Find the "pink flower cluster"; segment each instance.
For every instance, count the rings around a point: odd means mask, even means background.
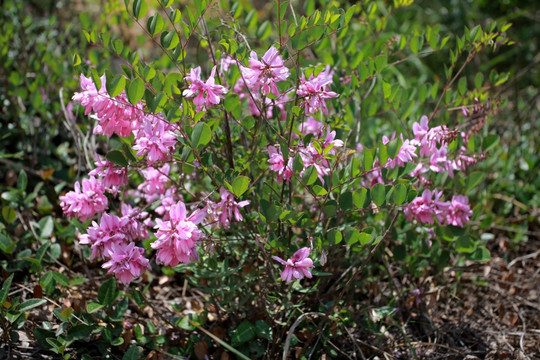
[[[419,177],[422,182],[421,175],[429,171],[440,173],[443,172],[448,172],[449,176],[453,177],[454,171],[462,171],[479,160],[482,157],[466,155],[467,150],[463,145],[453,157],[450,157],[450,150],[448,144],[457,137],[458,131],[452,131],[443,125],[429,128],[428,117],[422,116],[420,123],[413,123],[413,131],[415,138],[411,141],[411,145],[420,147],[420,156],[429,157],[429,163],[419,163],[412,176]]]
[[[108,201],[106,196],[104,195],[105,189],[102,182],[91,176],[90,178],[82,180],[82,189],[80,183],[76,182],[74,186],[75,190],[68,192],[66,195],[58,197],[61,201],[60,205],[62,208],[65,215],[69,218],[78,217],[81,221],[85,221],[97,214],[106,210],[108,206]]]
[[[244,207],[250,204],[250,201],[248,200],[237,202],[235,200],[235,196],[229,191],[221,186],[220,193],[221,201],[213,206],[212,212],[220,215],[217,216],[219,224],[224,228],[228,228],[233,220],[240,223],[243,219],[239,209]]]
[[[310,248],[304,247],[294,253],[292,258],[290,258],[286,261],[277,256],[273,256],[273,259],[279,262],[280,264],[285,265],[285,268],[281,275],[282,281],[288,283],[293,280],[302,279],[304,276],[310,278],[313,276],[308,269],[313,267],[313,261],[309,258],[310,252]]]
[[[303,74],[298,87],[297,94],[303,98],[304,109],[306,114],[314,114],[321,110],[322,110],[323,114],[328,114],[328,110],[325,101],[325,99],[338,97],[338,94],[329,90],[329,85],[333,82],[332,78],[333,74],[330,70],[330,66],[327,66],[325,70],[321,72],[316,76],[311,75],[307,81],[304,74]]]
[[[296,150],[291,148],[289,152],[289,157],[286,165],[282,152],[278,150],[275,146],[268,146],[269,159],[268,162],[270,164],[269,168],[276,173],[278,182],[289,181],[293,173],[292,165],[294,156],[299,154],[303,162],[304,168],[300,173],[300,177],[308,166],[313,166],[316,170],[319,178],[324,184],[324,176],[329,174],[331,167],[328,159],[328,155],[332,155],[336,153],[336,149],[344,146],[343,140],[335,139],[336,131],[330,131],[329,125],[325,133],[319,133],[321,138],[311,141],[308,146],[298,146]]]
[[[185,77],[186,81],[190,83],[189,87],[183,92],[183,96],[190,98],[194,97],[193,103],[197,106],[197,112],[213,106],[219,104],[220,100],[224,98],[223,94],[227,94],[227,90],[224,86],[215,84],[215,79],[216,67],[214,66],[209,77],[206,82],[202,81],[200,76],[201,74],[201,68],[199,67],[190,70],[190,74]]]
[[[197,225],[203,221],[206,215],[206,209],[197,210],[188,218],[185,204],[180,201],[171,207],[169,213],[169,220],[164,221],[160,219],[156,219],[156,234],[157,240],[151,244],[151,247],[157,251],[157,260],[166,265],[175,266],[181,263],[187,263],[191,260],[196,261],[200,259],[196,249],[197,244],[203,234]]]
[[[101,183],[104,188],[108,191],[115,195],[116,195],[118,191],[121,186],[127,185],[128,181],[127,174],[127,168],[123,168],[112,163],[105,159],[101,160],[97,154],[96,156],[99,160],[95,164],[96,168],[89,172],[89,176],[96,176],[101,178]]]
[[[142,108],[142,102],[134,106],[130,104],[124,91],[119,95],[113,98],[110,97],[106,89],[106,79],[104,74],[100,79],[101,83],[101,87],[98,91],[95,85],[91,78],[88,78],[81,74],[80,78],[83,91],[74,94],[73,100],[81,103],[85,108],[85,114],[88,115],[94,111],[95,117],[99,120],[99,124],[94,128],[94,133],[110,136],[115,133],[123,137],[129,136],[131,132],[137,128],[143,115]]]
[[[418,197],[405,207],[405,215],[408,221],[415,220],[422,223],[433,225],[436,219],[442,226],[449,225],[462,227],[469,221],[472,214],[468,199],[465,195],[454,195],[450,202],[441,201],[442,192],[426,190],[423,190],[422,197]]]
[[[149,262],[143,255],[144,249],[135,246],[134,241],[138,240],[140,235],[145,232],[144,224],[139,222],[139,219],[143,219],[145,215],[138,213],[134,214],[130,207],[124,207],[123,210],[132,213],[121,217],[104,213],[99,224],[94,221],[88,229],[88,233],[80,236],[80,244],[91,245],[92,251],[92,258],[101,257],[110,260],[101,266],[109,271],[107,273],[112,273],[121,281],[126,284],[134,278],[143,274],[146,269],[150,267]]]
[[[280,95],[276,83],[277,82],[286,80],[290,74],[290,72],[288,68],[284,66],[284,62],[278,51],[275,47],[271,47],[262,57],[260,61],[255,51],[251,51],[249,62],[250,67],[240,66],[243,80],[252,93],[259,92],[259,90],[265,97],[270,93],[277,97]]]

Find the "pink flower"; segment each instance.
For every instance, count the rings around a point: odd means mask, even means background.
[[[183,91],[183,96],[188,97],[194,97],[193,103],[197,106],[197,111],[200,111],[206,108],[219,104],[220,100],[224,98],[223,94],[227,94],[227,89],[223,86],[215,84],[215,75],[216,69],[215,65],[212,69],[210,76],[206,82],[203,82],[200,77],[201,72],[201,68],[199,67],[192,69],[185,79],[190,83],[189,88]]]
[[[278,81],[285,81],[288,77],[290,73],[288,68],[285,67],[283,60],[278,51],[275,47],[271,47],[259,61],[257,55],[254,51],[251,52],[249,61],[250,65],[249,67],[239,66],[242,73],[243,79],[252,92],[260,91],[265,96],[271,92],[274,96],[279,96],[279,92],[275,83]]]
[[[304,247],[295,252],[292,258],[291,258],[286,261],[276,256],[273,256],[273,259],[286,266],[284,270],[281,275],[282,281],[286,281],[288,283],[293,279],[300,279],[305,276],[311,279],[312,275],[308,269],[313,267],[313,261],[308,257],[310,254],[310,248]]]
[[[127,239],[130,241],[144,240],[148,238],[149,236],[148,228],[154,226],[150,218],[148,218],[148,213],[132,207],[128,204],[121,204],[122,219],[123,225],[121,231],[125,234]]]
[[[102,265],[102,268],[108,269],[108,273],[114,273],[115,277],[123,283],[126,284],[130,283],[132,279],[141,275],[145,272],[148,267],[150,269],[149,260],[144,257],[144,249],[140,247],[136,247],[134,242],[128,244],[124,243],[112,244],[112,245],[107,254],[110,260]]]
[[[82,180],[82,190],[79,182],[75,182],[75,190],[67,193],[63,196],[58,197],[61,201],[60,205],[62,208],[65,215],[69,218],[77,217],[84,222],[96,214],[107,209],[108,205],[107,197],[104,194],[105,190],[101,181],[98,180],[91,176],[90,178]]]
[[[425,189],[421,196],[414,199],[411,203],[407,205],[404,211],[406,217],[408,221],[411,221],[413,217],[420,222],[432,225],[434,224],[434,216],[441,223],[445,222],[446,212],[449,206],[449,203],[439,201],[442,194],[442,192],[432,191]]]
[[[155,210],[156,213],[162,216],[162,220],[169,220],[169,213],[171,206],[175,205],[179,201],[183,201],[182,195],[178,193],[177,189],[175,187],[171,187],[165,191],[165,193],[160,195],[160,199],[161,203]]]
[[[91,257],[94,258],[109,255],[107,255],[113,244],[125,243],[127,241],[127,237],[123,230],[123,229],[126,224],[126,220],[112,214],[104,213],[100,221],[99,225],[94,221],[92,222],[92,226],[87,229],[87,234],[81,235],[80,238],[80,243],[86,245],[91,245],[92,251]]]
[[[324,114],[328,114],[328,110],[325,101],[325,99],[338,97],[338,94],[329,90],[328,85],[332,83],[332,73],[330,70],[330,66],[327,66],[326,69],[315,77],[314,78],[313,73],[307,81],[303,73],[299,85],[297,94],[305,99],[303,101],[306,114],[313,114],[321,110]]]
[[[112,193],[116,194],[121,186],[127,185],[128,181],[127,176],[127,168],[118,166],[112,163],[105,159],[101,160],[98,155],[98,160],[99,161],[95,162],[96,168],[88,173],[91,176],[97,176],[102,178],[101,182],[104,187]]]
[[[417,156],[416,151],[416,147],[407,139],[403,141],[403,142],[396,156],[392,159],[388,159],[385,167],[395,168],[396,166],[401,167],[405,166],[406,163],[414,161]]]
[[[119,95],[113,98],[110,97],[106,89],[106,79],[104,74],[101,78],[101,89],[98,91],[92,79],[88,78],[81,74],[81,87],[84,91],[74,94],[73,100],[81,103],[85,108],[85,116],[92,112],[96,113],[95,117],[99,120],[99,124],[95,127],[94,134],[100,134],[110,136],[115,133],[123,137],[128,137],[133,129],[137,128],[140,117],[144,115],[142,102],[134,106],[130,104],[124,91]]]
[[[284,163],[284,159],[282,153],[273,146],[268,147],[269,158],[268,162],[270,163],[270,169],[277,173],[278,177],[278,182],[282,182],[283,180],[287,181],[291,178],[293,173],[292,166],[292,160],[290,157],[286,166]]]
[[[145,181],[139,185],[137,189],[142,192],[147,202],[152,202],[162,194],[164,194],[166,190],[166,186],[169,181],[168,175],[170,170],[169,164],[165,164],[158,170],[152,167],[147,168],[142,170],[141,171],[145,179]]]
[[[467,196],[461,195],[454,195],[448,209],[446,220],[448,224],[455,226],[463,227],[464,224],[469,222],[470,218],[473,213],[470,207]]]
[[[244,219],[243,218],[238,209],[246,206],[251,203],[249,200],[243,201],[237,203],[234,199],[234,195],[221,186],[220,191],[221,201],[215,205],[214,210],[221,210],[218,218],[221,226],[225,228],[229,227],[231,219],[235,219],[238,223]]]
[[[238,94],[240,99],[247,98],[251,115],[256,116],[261,116],[261,109],[267,118],[274,118],[274,105],[279,109],[279,121],[285,121],[286,119],[285,105],[288,95],[284,95],[274,100],[267,97],[263,96],[258,92],[249,92],[245,91],[246,88],[244,80],[240,78],[233,87],[233,91]]]
[[[309,116],[306,121],[300,124],[299,129],[299,130],[303,135],[312,134],[317,137],[321,136],[324,129],[324,125],[323,123],[318,121],[314,118],[311,116]]]
[[[180,201],[175,205],[171,206],[169,213],[170,220],[164,222],[160,219],[156,219],[156,234],[157,240],[151,244],[152,248],[158,250],[156,259],[165,265],[176,266],[181,262],[187,264],[191,260],[198,260],[199,258],[196,249],[197,242],[203,236],[202,232],[198,229],[197,225],[204,220],[206,213],[206,209],[197,210],[191,216],[187,217],[185,204]]]
[[[148,154],[147,159],[148,163],[152,164],[157,161],[165,161],[170,160],[171,155],[174,151],[177,140],[177,136],[175,135],[171,126],[161,113],[156,115],[150,115],[144,119],[142,126],[137,131],[135,143],[133,149],[137,151],[136,156],[143,156]]]

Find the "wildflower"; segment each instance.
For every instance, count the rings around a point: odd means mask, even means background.
[[[188,97],[194,97],[193,103],[197,106],[197,111],[200,111],[211,106],[219,104],[220,100],[224,98],[223,94],[227,94],[227,90],[224,86],[215,84],[215,80],[216,66],[213,67],[210,75],[207,81],[203,82],[200,77],[201,70],[200,66],[191,70],[190,73],[185,79],[190,83],[189,88],[183,91],[183,96]]]
[[[169,220],[169,212],[172,206],[176,204],[180,200],[184,201],[182,195],[178,193],[177,189],[175,187],[171,187],[165,191],[165,193],[160,195],[160,199],[161,203],[155,210],[156,213],[162,216],[162,220]]]
[[[95,164],[96,168],[88,173],[91,176],[97,176],[102,178],[101,182],[104,187],[112,193],[116,194],[121,186],[127,185],[128,181],[127,176],[127,168],[118,166],[112,163],[105,159],[101,160],[98,156],[98,160]]]
[[[463,225],[469,221],[473,213],[469,205],[467,196],[461,195],[454,195],[451,202],[447,212],[446,221],[449,224],[456,226],[463,227]]]
[[[137,277],[143,274],[148,267],[150,269],[149,260],[144,257],[144,249],[140,247],[136,247],[134,242],[128,244],[124,243],[112,244],[111,248],[108,251],[108,256],[110,260],[102,265],[102,268],[108,269],[108,273],[114,273],[115,277],[123,283],[125,284],[129,284],[133,278]]]
[[[215,204],[215,209],[219,209],[221,210],[218,218],[219,222],[222,227],[226,228],[230,225],[230,221],[234,218],[238,222],[244,220],[238,209],[246,206],[250,204],[249,200],[242,201],[237,203],[234,199],[234,195],[225,188],[221,187],[220,190],[220,196],[222,200],[219,203]]]
[[[169,180],[168,176],[170,169],[169,164],[164,164],[159,170],[153,167],[149,167],[146,169],[141,170],[142,173],[145,179],[145,181],[139,185],[137,189],[142,192],[147,202],[151,202],[155,200],[160,195],[165,193],[166,189],[165,187]]]
[[[138,127],[139,120],[143,114],[143,105],[140,103],[134,106],[130,104],[124,91],[119,95],[113,98],[111,98],[106,89],[106,79],[104,74],[101,78],[101,89],[97,90],[95,85],[91,78],[88,78],[81,74],[80,76],[82,92],[75,93],[72,99],[82,104],[85,108],[85,115],[89,115],[92,112],[96,113],[95,118],[99,119],[99,123],[94,129],[94,134],[99,134],[111,136],[115,133],[123,137],[128,137],[134,129]]]
[[[418,221],[432,225],[434,224],[434,216],[441,223],[445,222],[446,212],[449,206],[448,202],[440,202],[439,200],[443,192],[432,191],[425,189],[421,196],[414,199],[405,209],[404,213],[408,221],[411,221],[413,217]]]
[[[176,266],[181,262],[187,264],[191,260],[198,260],[199,258],[196,249],[197,242],[202,236],[202,232],[198,229],[197,225],[204,220],[206,213],[206,209],[197,210],[191,216],[187,217],[186,208],[184,203],[180,201],[175,205],[171,206],[169,213],[170,220],[164,221],[160,219],[156,219],[156,234],[157,240],[151,244],[152,248],[158,250],[156,259],[165,265]]]
[[[287,164],[285,165],[283,156],[281,152],[277,150],[274,146],[268,146],[268,152],[270,157],[268,161],[270,164],[270,169],[277,173],[278,177],[278,182],[282,182],[283,180],[287,181],[291,178],[293,173],[292,166],[292,160],[293,159],[289,158]]]
[[[417,156],[416,151],[416,147],[411,143],[409,139],[407,139],[402,142],[402,144],[396,156],[392,159],[388,159],[385,167],[395,168],[396,166],[403,167],[406,163],[414,161]]]
[[[79,182],[75,182],[75,190],[67,193],[63,196],[60,196],[61,203],[60,204],[65,215],[69,218],[78,217],[80,221],[84,222],[96,214],[107,209],[108,205],[107,197],[104,194],[105,190],[103,186],[102,182],[91,176],[90,178],[82,180],[82,190]]]
[[[129,204],[122,204],[121,207],[123,226],[121,230],[126,236],[129,241],[134,241],[147,239],[149,236],[148,228],[154,226],[150,218],[148,218],[148,212],[142,211],[136,208],[131,207]]]
[[[284,66],[283,60],[278,51],[275,47],[271,47],[263,56],[259,62],[256,52],[252,51],[249,61],[250,65],[249,67],[240,66],[240,68],[242,75],[247,87],[253,92],[260,91],[265,97],[271,92],[274,96],[279,96],[279,92],[275,83],[278,81],[285,81],[290,74],[289,69]]]
[[[332,83],[332,72],[330,72],[330,66],[327,66],[325,70],[314,77],[312,74],[307,81],[303,73],[298,88],[297,95],[304,97],[304,108],[306,114],[313,114],[321,110],[324,114],[328,114],[328,110],[324,99],[339,97],[337,93],[330,91],[328,85]]]
[[[238,94],[241,100],[247,97],[250,114],[254,116],[261,116],[261,110],[265,109],[265,116],[271,119],[274,115],[274,106],[276,106],[279,113],[279,120],[285,122],[286,118],[285,104],[287,95],[280,96],[279,99],[274,100],[267,97],[263,97],[259,92],[249,92],[244,91],[246,88],[246,82],[241,78],[236,83],[233,89],[234,92]]]
[[[171,126],[165,118],[159,114],[146,117],[141,127],[137,131],[135,143],[133,149],[137,151],[136,156],[143,156],[148,154],[147,159],[149,164],[152,164],[157,161],[166,161],[170,159],[171,153],[173,153],[177,141],[177,137],[172,130]]]
[[[127,240],[126,234],[122,231],[126,223],[125,219],[122,219],[112,214],[104,213],[101,218],[99,225],[94,220],[91,227],[89,227],[86,234],[80,236],[80,243],[86,245],[91,245],[92,251],[91,257],[94,258],[103,256],[107,256],[111,249],[113,244],[125,243]]]
[[[286,261],[276,256],[273,256],[273,259],[286,266],[284,270],[281,275],[282,281],[286,281],[288,283],[294,279],[300,279],[305,276],[311,279],[312,275],[308,269],[313,267],[313,261],[308,257],[310,254],[310,250],[308,247],[304,247],[295,252],[292,258],[291,258]]]
[[[324,129],[324,125],[323,123],[318,121],[314,118],[311,116],[309,116],[306,121],[300,124],[299,129],[299,130],[303,135],[312,134],[317,137],[321,136]]]

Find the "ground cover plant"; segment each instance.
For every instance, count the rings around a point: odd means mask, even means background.
[[[40,46],[54,70],[37,77],[36,59],[8,44],[17,43],[12,34],[28,34],[34,25],[22,15],[22,6],[9,2],[3,76],[8,84],[3,106],[12,114],[2,125],[8,132],[2,163],[18,170],[6,171],[2,203],[1,243],[3,276],[1,291],[3,352],[11,356],[11,344],[30,340],[53,356],[64,358],[372,358],[380,355],[405,358],[436,357],[424,310],[439,298],[436,280],[452,269],[451,287],[456,291],[469,265],[490,262],[489,244],[501,215],[494,209],[491,194],[501,188],[490,173],[504,148],[493,124],[508,104],[501,91],[511,76],[492,65],[481,68],[474,65],[516,45],[507,36],[511,23],[492,21],[451,31],[439,25],[410,20],[418,8],[410,1],[348,3],[336,1],[322,6],[315,2],[276,1],[269,5],[230,1],[201,1],[189,2],[128,0],[108,3],[102,12],[81,12],[78,34],[84,45],[61,55],[53,47]],[[524,211],[525,221],[498,229],[520,234],[512,244],[532,234],[537,199],[529,203],[509,201]],[[56,119],[61,118],[64,132],[51,125],[52,146],[44,146],[39,119]],[[447,355],[458,358],[475,347],[443,345]],[[71,77],[58,87],[47,76],[62,76],[68,70]],[[34,142],[10,140],[30,131]],[[527,168],[537,168],[538,159],[528,156]],[[535,195],[536,178],[526,190]],[[29,153],[33,163],[21,164]]]

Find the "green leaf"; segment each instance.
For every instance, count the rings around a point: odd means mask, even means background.
[[[232,114],[235,119],[239,119],[242,113],[242,104],[237,94],[230,94],[225,98],[224,103],[225,109]]]
[[[304,164],[302,158],[300,154],[296,154],[293,160],[293,170],[296,174],[297,173],[301,172],[304,168]]]
[[[8,206],[4,206],[2,209],[2,216],[6,222],[6,223],[10,224],[14,222],[16,219],[16,211],[12,208]]]
[[[261,337],[267,340],[272,340],[272,330],[271,326],[266,323],[265,321],[261,320],[257,320],[255,324],[255,329],[257,336]]]
[[[482,146],[484,151],[487,151],[491,149],[499,143],[499,136],[497,135],[491,134],[493,135],[488,135],[483,141],[483,142]]]
[[[312,164],[305,169],[303,174],[302,177],[302,182],[307,185],[310,185],[316,182],[318,176],[315,168]]]
[[[11,286],[12,281],[14,276],[14,274],[12,274],[7,278],[9,279],[5,280],[0,291],[0,307],[2,307],[8,296],[9,290]]]
[[[252,324],[248,321],[243,321],[234,331],[231,339],[233,345],[237,345],[245,343],[253,339],[256,334],[256,330]]]
[[[61,273],[54,271],[53,270],[52,275],[53,277],[57,283],[63,286],[68,287],[69,287],[69,280],[67,276]]]
[[[475,247],[474,241],[469,237],[467,236],[462,236],[456,241],[455,246],[456,251],[460,252],[469,253],[473,251]]]
[[[80,323],[75,325],[68,329],[67,334],[67,340],[71,341],[75,341],[87,339],[90,335],[91,334],[93,329],[91,326]]]
[[[203,145],[207,145],[210,142],[212,137],[212,133],[208,125],[204,123],[200,122],[195,125],[191,136],[192,144],[193,148],[195,149],[200,145],[205,146]]]
[[[385,146],[382,142],[380,143],[379,144],[379,156],[380,162],[383,166],[384,165],[387,163],[389,157],[386,145]]]
[[[407,186],[403,184],[399,184],[394,188],[393,197],[394,201],[396,205],[400,205],[404,203],[407,198]]]
[[[28,178],[26,172],[23,170],[21,170],[18,177],[17,182],[17,188],[22,191],[26,191],[27,186],[28,182]]]
[[[379,183],[376,183],[371,189],[371,198],[374,203],[378,206],[382,206],[384,204],[385,200],[385,188],[383,184]]]
[[[142,99],[144,95],[145,87],[143,80],[139,78],[137,78],[131,82],[128,87],[127,94],[128,100],[129,100],[131,104],[136,105]]]
[[[340,231],[336,229],[333,229],[328,232],[327,238],[331,245],[338,244],[342,241],[343,237]]]
[[[466,93],[467,89],[467,78],[465,77],[461,77],[458,83],[458,90],[460,94],[460,95],[464,95]]]
[[[47,350],[51,349],[51,348],[50,344],[45,340],[49,338],[54,338],[55,336],[54,332],[42,328],[36,327],[35,327],[33,332],[40,347]]]
[[[97,302],[92,302],[94,301],[87,303],[87,308],[86,308],[88,313],[93,313],[99,310],[105,306]]]
[[[129,163],[122,152],[117,150],[113,150],[113,151],[108,152],[106,156],[107,160],[119,166],[124,167],[128,166],[130,164]]]
[[[364,188],[361,188],[357,191],[353,192],[352,198],[354,204],[356,208],[361,209],[359,208],[364,208],[366,202],[367,194],[368,190]]]
[[[314,185],[312,189],[315,195],[319,196],[323,196],[327,194],[329,192],[326,189],[319,185]]]
[[[384,81],[383,82],[382,84],[383,90],[384,99],[386,99],[390,97],[392,89],[390,84],[389,84]]]
[[[360,232],[355,228],[350,227],[346,229],[344,238],[347,244],[348,245],[352,245],[359,241]]]
[[[122,360],[138,360],[140,355],[139,350],[137,346],[131,346],[126,352],[123,357]]]
[[[250,180],[248,177],[244,176],[239,176],[234,179],[232,186],[234,195],[238,197],[240,197],[247,190],[249,186]]]
[[[483,179],[484,178],[484,174],[480,172],[472,172],[474,173],[470,174],[467,180],[466,192],[467,191],[468,192],[478,185]]]
[[[101,286],[98,291],[98,300],[101,304],[106,305],[112,305],[116,297],[116,283],[114,278],[109,278],[111,279],[106,280]]]
[[[137,20],[145,16],[148,10],[146,2],[143,0],[134,0],[133,5],[133,14]]]
[[[490,253],[488,249],[482,246],[480,246],[473,252],[468,256],[469,259],[473,261],[481,262],[485,262],[489,260],[490,258]]]
[[[347,191],[340,195],[339,200],[339,204],[342,210],[347,211],[351,210],[353,207],[353,194],[349,191]]]
[[[380,55],[382,56],[378,56],[375,60],[375,67],[377,71],[378,72],[380,73],[387,65],[387,57],[384,55]],[[384,82],[383,83],[384,85]]]
[[[175,31],[171,31],[169,32],[165,31],[161,34],[160,41],[162,45],[165,49],[169,50],[176,47],[179,43],[179,40],[178,35]]]
[[[44,299],[30,299],[22,303],[18,309],[18,311],[23,312],[27,311],[31,309],[42,305],[46,303],[48,301]]]
[[[52,217],[51,216],[47,216],[39,221],[40,237],[40,238],[44,239],[49,237],[52,235],[54,228],[54,222]]]
[[[112,80],[108,80],[106,83],[106,88],[110,96],[114,98],[115,97],[119,95],[124,90],[126,83],[125,77],[123,75],[117,74]]]
[[[361,232],[358,237],[361,245],[365,245],[369,243],[371,241],[372,237],[372,235],[367,233]]]
[[[373,166],[374,158],[373,150],[367,149],[369,148],[364,148],[364,169],[367,171],[371,170]]]
[[[334,200],[329,200],[323,207],[323,212],[326,216],[331,217],[336,215],[337,209],[337,202]]]

